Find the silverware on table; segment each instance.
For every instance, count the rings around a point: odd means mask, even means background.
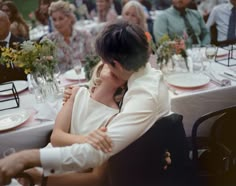
[[[216,77],[212,72],[208,71],[209,72],[205,72],[203,73],[209,77],[211,82],[219,86],[224,87],[222,86],[227,86],[231,85],[231,80],[229,79],[221,79],[221,80],[217,78]]]

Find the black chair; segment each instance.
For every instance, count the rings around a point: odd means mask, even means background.
[[[193,161],[196,168],[198,172],[199,178],[201,185],[207,185],[218,186],[224,185],[231,186],[236,185],[236,139],[235,135],[236,131],[236,105],[231,107],[227,108],[206,114],[201,117],[194,123],[192,131],[192,141]],[[213,118],[215,120],[211,126],[209,135],[206,137],[204,139],[198,136],[198,132],[200,125],[203,126],[203,124],[207,125],[206,121]]]
[[[194,171],[192,170],[191,163],[189,159],[189,149],[185,133],[182,122],[183,116],[176,114],[172,114],[172,115],[159,119],[145,134],[122,151],[110,158],[109,163],[109,168],[108,172],[110,177],[110,185],[113,186],[162,186],[188,186],[195,185],[196,181],[194,178]],[[170,153],[171,163],[165,171],[163,168],[165,161],[163,162],[166,150]]]

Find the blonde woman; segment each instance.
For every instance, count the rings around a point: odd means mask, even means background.
[[[135,1],[131,0],[133,1],[128,1],[124,6],[122,10],[122,18],[130,22],[138,25],[144,30],[146,35],[149,42],[151,42],[152,38],[151,34],[148,32],[147,21],[146,22],[148,15],[144,12],[144,8],[142,4],[137,1]]]
[[[95,68],[91,81],[89,90],[83,87],[77,87],[72,90],[72,94],[66,102],[57,117],[51,138],[51,143],[46,148],[72,145],[73,144],[78,143],[82,144],[87,143],[91,144],[93,147],[106,153],[111,152],[111,141],[105,134],[106,129],[105,126],[108,125],[110,120],[119,112],[119,108],[118,104],[121,100],[123,96],[123,92],[119,89],[125,85],[125,81],[114,77],[106,64],[99,63]],[[47,182],[47,186],[54,185],[75,185],[104,186],[106,179],[106,163],[97,168],[89,169],[85,173],[69,172],[62,174],[48,177]],[[36,183],[40,185],[42,172],[40,170],[31,170],[27,172],[32,175]]]
[[[63,73],[68,70],[72,69],[77,64],[84,60],[85,56],[89,54],[94,51],[93,46],[91,34],[85,30],[75,30],[74,26],[76,19],[74,12],[75,9],[73,5],[64,1],[60,0],[56,2],[52,2],[49,8],[49,14],[52,18],[55,31],[46,36],[48,38],[56,43],[57,49],[57,55],[59,62],[59,67],[61,72]]]

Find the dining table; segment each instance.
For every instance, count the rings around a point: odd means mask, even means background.
[[[164,77],[169,90],[171,109],[174,112],[183,115],[183,122],[185,131],[187,136],[191,136],[192,127],[195,121],[201,116],[206,113],[215,111],[229,106],[236,105],[236,66],[227,66],[214,62],[211,65],[211,70],[220,81],[227,79],[229,83],[224,85],[217,84],[211,76],[207,76],[204,71],[202,72],[185,73],[185,77],[189,76],[194,77],[191,83],[186,86],[181,85],[183,79],[176,84],[168,79],[171,75]],[[13,115],[22,111],[26,112],[28,114],[24,122],[24,120],[16,126],[11,128],[2,130],[0,125],[0,157],[2,157],[4,152],[11,147],[18,151],[25,149],[38,148],[44,147],[48,143],[49,135],[53,128],[56,115],[62,106],[62,98],[63,90],[66,86],[79,84],[87,84],[86,80],[79,80],[71,76],[71,72],[60,75],[60,83],[61,93],[53,100],[47,100],[40,103],[30,89],[25,88],[19,92],[20,106],[16,108],[0,111],[0,124],[4,116]],[[199,84],[195,76],[205,77],[204,81]],[[204,135],[209,131],[205,129],[200,132]],[[0,100],[7,97],[0,94]],[[227,75],[228,72],[231,75]]]

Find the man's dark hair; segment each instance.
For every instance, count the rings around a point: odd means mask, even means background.
[[[148,60],[149,55],[148,48],[149,47],[146,36],[143,30],[137,25],[135,25],[123,20],[119,20],[114,23],[107,25],[97,38],[95,45],[97,54],[105,61],[111,64],[115,64],[112,62],[115,60],[121,64],[124,69],[131,71],[137,71],[140,67],[144,66]]]

